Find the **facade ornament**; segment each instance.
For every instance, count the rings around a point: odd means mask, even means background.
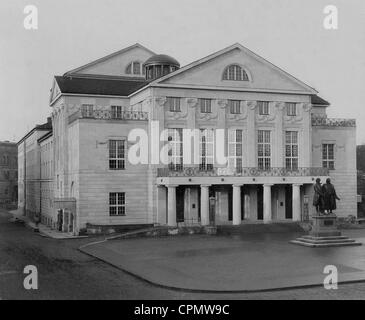
[[[252,110],[255,110],[258,104],[257,105],[257,101],[247,101],[247,103],[248,107]]]
[[[312,104],[310,103],[304,103],[303,106],[303,111],[306,112],[310,112],[312,109]]]
[[[142,107],[143,106],[149,107],[152,103],[153,99],[150,97],[146,98],[142,103]]]
[[[217,103],[221,109],[225,109],[226,108],[228,104],[228,100],[224,99],[219,99],[218,98]]]
[[[278,111],[283,111],[285,108],[285,102],[275,102],[275,106]]]
[[[187,98],[186,100],[188,107],[192,108],[196,108],[198,104],[198,99],[196,98]]]
[[[163,107],[166,103],[167,102],[167,98],[165,97],[156,97],[155,100],[158,105],[159,106]]]
[[[188,114],[187,110],[186,112],[174,112],[166,111],[166,116],[168,120],[183,120],[187,118]]]
[[[218,113],[199,113],[199,120],[205,120],[209,121],[210,120],[214,120],[218,118]]]

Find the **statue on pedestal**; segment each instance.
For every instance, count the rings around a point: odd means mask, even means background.
[[[326,181],[326,182],[327,183],[322,186],[323,200],[323,211],[324,209],[326,215],[332,214],[333,212],[331,211],[336,210],[336,200],[340,200],[340,199],[337,195],[334,187],[331,183],[331,181],[329,177]]]
[[[320,178],[317,178],[314,187],[314,193],[313,202],[313,206],[315,206],[317,215],[320,215],[323,211],[323,195],[321,182]]]

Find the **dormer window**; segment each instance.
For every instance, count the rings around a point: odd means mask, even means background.
[[[224,71],[223,76],[223,80],[240,81],[249,81],[248,75],[244,69],[238,65],[229,65]]]
[[[144,74],[144,68],[142,67],[142,63],[141,63],[137,61],[133,61],[127,66],[126,70],[126,74],[135,75],[139,75]]]

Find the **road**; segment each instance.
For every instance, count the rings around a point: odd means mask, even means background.
[[[213,294],[185,292],[170,290],[154,286],[138,279],[122,271],[78,251],[78,247],[95,239],[56,240],[43,237],[19,223],[10,222],[11,215],[5,211],[0,209],[0,299],[25,299],[29,300],[48,299],[91,299],[95,300],[106,299],[223,299],[365,299],[365,283],[340,285],[338,290],[326,290],[322,288],[315,288],[279,291],[260,293],[230,294]],[[38,268],[39,285],[38,290],[26,290],[22,284],[26,276],[23,271],[26,265],[34,265]]]

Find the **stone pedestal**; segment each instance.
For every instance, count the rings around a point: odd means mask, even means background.
[[[336,223],[337,217],[334,215],[322,215],[320,216],[314,216],[312,217],[313,221],[313,225],[312,229],[309,233],[310,236],[316,237],[341,236],[341,232],[337,229]]]
[[[337,228],[336,222],[337,218],[335,215],[322,215],[320,216],[312,216],[313,224],[312,229],[309,234],[301,237],[294,240],[290,241],[291,243],[308,247],[324,247],[347,246],[356,246],[361,245],[361,243],[342,235],[340,231]]]

